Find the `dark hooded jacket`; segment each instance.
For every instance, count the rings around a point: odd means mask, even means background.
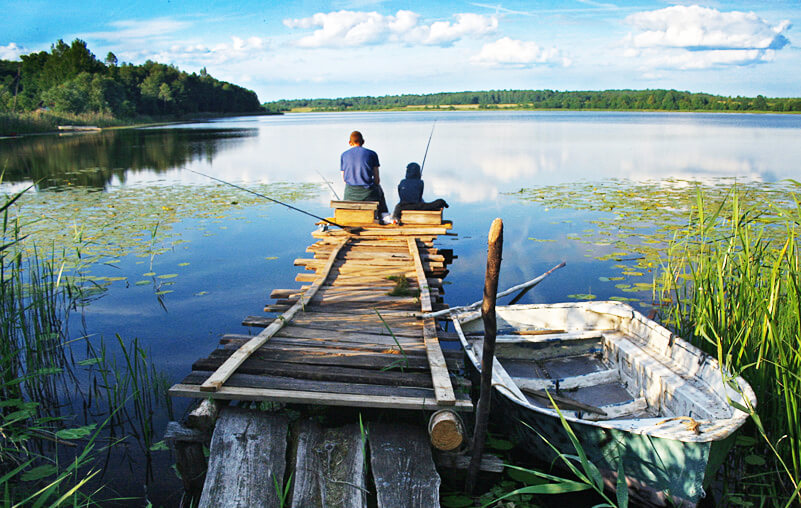
[[[399,198],[401,203],[418,203],[422,201],[424,183],[421,179],[421,167],[416,163],[412,162],[407,165],[406,174],[406,178],[401,181],[398,186],[398,190]]]

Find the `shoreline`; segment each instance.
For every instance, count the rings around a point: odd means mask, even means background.
[[[108,118],[63,118],[57,115],[37,114],[33,113],[15,114],[6,113],[0,116],[0,140],[32,136],[60,134],[69,134],[73,135],[114,130],[160,126],[193,122],[202,122],[220,118],[247,116],[265,116],[282,115],[284,112],[268,112],[223,113],[200,113],[175,117],[162,118],[138,117],[128,122],[122,119]],[[15,132],[5,132],[3,115],[9,123],[17,122],[26,129],[19,129]],[[77,127],[95,127],[97,130],[85,131],[78,129],[71,131],[60,131],[59,126],[68,124]],[[37,122],[48,122],[46,126],[41,123],[37,125]],[[64,119],[64,123],[57,122]]]

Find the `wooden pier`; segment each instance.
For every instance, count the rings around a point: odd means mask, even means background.
[[[473,411],[468,382],[458,374],[462,368],[462,351],[443,351],[439,341],[450,336],[438,330],[436,320],[423,314],[444,308],[442,281],[453,258],[452,252],[433,245],[439,235],[451,235],[451,223],[441,221],[441,212],[409,214],[403,226],[383,226],[364,220],[364,206],[358,204],[352,211],[336,213],[340,221],[347,216],[347,228],[323,227],[311,234],[317,241],[307,249],[314,257],[294,261],[306,270],[295,277],[302,285],[295,289],[275,289],[270,296],[276,301],[263,309],[268,315],[248,316],[242,324],[261,329],[257,335],[233,334],[223,336],[220,347],[195,363],[190,374],[170,389],[170,395],[211,399],[426,411]],[[434,468],[425,427],[401,431],[385,424],[371,424],[370,451],[378,506],[438,506],[439,479]],[[211,444],[208,475],[200,506],[246,506],[250,499],[238,504],[231,500],[252,494],[236,478],[266,474],[283,479],[287,476],[283,467],[258,474],[241,471],[241,463],[253,469],[266,460],[275,469],[275,457],[286,456],[286,418],[270,416],[270,423],[252,439],[284,442],[275,447],[273,459],[262,450],[247,459],[232,451],[247,429],[238,431],[242,418],[257,418],[237,413],[229,417],[235,430],[216,428]],[[338,500],[336,506],[365,506],[364,461],[348,452],[340,457],[353,469],[352,477],[320,483],[315,474],[333,478],[330,464],[324,467],[309,451],[331,439],[326,430],[303,422],[300,438],[294,446],[292,506],[328,506],[320,499],[342,494],[341,484],[351,485],[348,503]],[[336,444],[328,444],[329,455],[337,446],[365,448],[365,435],[350,428],[337,433]],[[259,495],[259,506],[280,505],[273,484]],[[392,464],[405,454],[414,454],[408,470],[400,471]],[[310,477],[304,471],[311,468],[317,471]],[[401,455],[387,458],[388,450]],[[226,465],[236,459],[240,466]],[[240,438],[223,437],[232,433]]]

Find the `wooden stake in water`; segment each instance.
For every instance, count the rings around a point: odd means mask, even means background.
[[[484,326],[484,336],[481,366],[481,375],[480,396],[477,407],[472,446],[472,455],[467,474],[465,490],[468,494],[472,494],[480,467],[484,446],[490,407],[490,402],[492,387],[492,368],[494,356],[497,328],[495,311],[496,299],[502,255],[503,233],[503,224],[501,218],[496,218],[492,223],[488,237],[488,252],[482,308],[482,318]]]

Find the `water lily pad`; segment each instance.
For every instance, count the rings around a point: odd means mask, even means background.
[[[586,293],[584,294],[571,294],[567,295],[567,297],[572,299],[579,300],[593,300],[597,298],[597,296],[593,294]]]

